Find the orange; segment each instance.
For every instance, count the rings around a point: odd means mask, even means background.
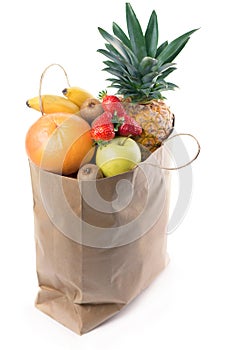
[[[38,166],[46,170],[57,173],[67,175],[77,172],[77,171],[81,165],[90,161],[94,153],[93,143],[90,134],[90,126],[85,120],[78,116],[72,114],[62,113],[55,113],[53,114],[44,115],[37,120],[29,129],[26,136],[26,149],[29,159]]]

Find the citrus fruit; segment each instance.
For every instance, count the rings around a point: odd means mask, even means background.
[[[55,114],[42,115],[29,129],[26,136],[26,148],[27,154],[30,160],[39,167],[49,171],[65,175],[68,175],[76,172],[82,164],[87,163],[90,161],[94,153],[94,149],[92,140],[90,136],[90,125],[83,119],[76,115],[65,113],[53,113]]]

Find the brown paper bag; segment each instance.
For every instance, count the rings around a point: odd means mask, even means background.
[[[30,162],[34,207],[37,276],[40,289],[36,301],[36,307],[70,329],[79,334],[86,333],[117,313],[147,287],[166,266],[168,262],[166,247],[167,239],[166,232],[168,219],[169,199],[169,172],[152,165],[155,164],[165,164],[163,146],[144,162],[140,163],[134,170],[114,177],[78,183],[76,178],[62,176],[42,170]]]

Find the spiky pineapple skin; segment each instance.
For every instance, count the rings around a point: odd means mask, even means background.
[[[166,139],[172,133],[174,126],[174,115],[166,104],[163,100],[153,100],[146,104],[132,103],[128,100],[123,100],[123,104],[127,114],[134,118],[141,126],[143,131],[141,135],[134,137],[135,141],[136,141],[144,146],[152,152],[161,146],[162,141]]]

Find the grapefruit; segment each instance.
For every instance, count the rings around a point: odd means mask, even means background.
[[[93,143],[90,134],[90,125],[83,119],[76,115],[65,113],[55,113],[53,114],[43,115],[30,127],[26,135],[26,151],[30,160],[39,167],[52,172],[67,175],[77,172],[81,165],[90,161],[94,153]]]

